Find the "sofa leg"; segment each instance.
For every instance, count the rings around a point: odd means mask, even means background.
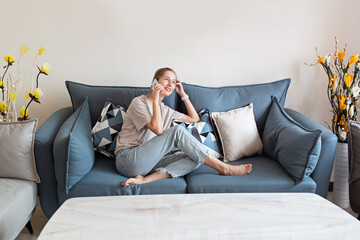
[[[26,227],[30,234],[33,234],[33,231],[32,226],[30,221],[30,219],[26,225]]]

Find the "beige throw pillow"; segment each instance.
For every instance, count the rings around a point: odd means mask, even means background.
[[[24,121],[16,122],[6,122],[0,123],[0,177],[5,178],[13,178],[34,181],[39,183],[40,179],[37,173],[36,169],[34,153],[34,141],[37,124],[37,118]]]
[[[213,112],[211,115],[217,128],[220,137],[223,150],[224,154],[224,160],[225,162],[238,160],[244,157],[251,156],[255,154],[262,154],[263,146],[262,142],[259,135],[254,116],[253,111],[253,103],[245,107],[231,110],[227,112]]]

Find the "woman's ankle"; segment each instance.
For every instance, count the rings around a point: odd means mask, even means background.
[[[225,163],[218,159],[212,155],[209,155],[209,157],[205,159],[204,160],[204,164],[214,169],[219,172],[220,175],[229,175],[231,171],[231,165]]]

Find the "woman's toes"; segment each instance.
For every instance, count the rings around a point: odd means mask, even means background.
[[[252,170],[252,165],[251,164],[247,164],[245,167],[245,171],[246,173],[250,173]]]
[[[126,182],[121,183],[122,186],[134,185],[141,184],[145,183],[145,177],[142,176],[142,175],[138,175],[134,178],[130,178],[125,181]]]

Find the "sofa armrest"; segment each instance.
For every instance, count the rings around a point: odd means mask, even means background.
[[[73,113],[72,107],[66,107],[68,108],[63,108],[53,113],[41,126],[36,133],[35,138],[35,144],[34,149],[37,171],[40,177],[41,181],[39,185],[39,194],[40,202],[42,209],[47,217],[50,218],[59,207],[57,189],[57,182],[55,176],[54,164],[53,151],[53,142],[55,138],[58,131],[62,125],[65,120]]]
[[[322,142],[321,150],[318,162],[314,171],[311,175],[312,179],[316,182],[317,186],[315,193],[327,199],[327,196],[330,180],[333,165],[337,143],[337,139],[336,135],[318,123],[312,120],[300,113],[291,109],[285,109],[286,112],[296,121],[305,127],[311,130],[320,129],[324,132],[321,137],[321,144]]]

